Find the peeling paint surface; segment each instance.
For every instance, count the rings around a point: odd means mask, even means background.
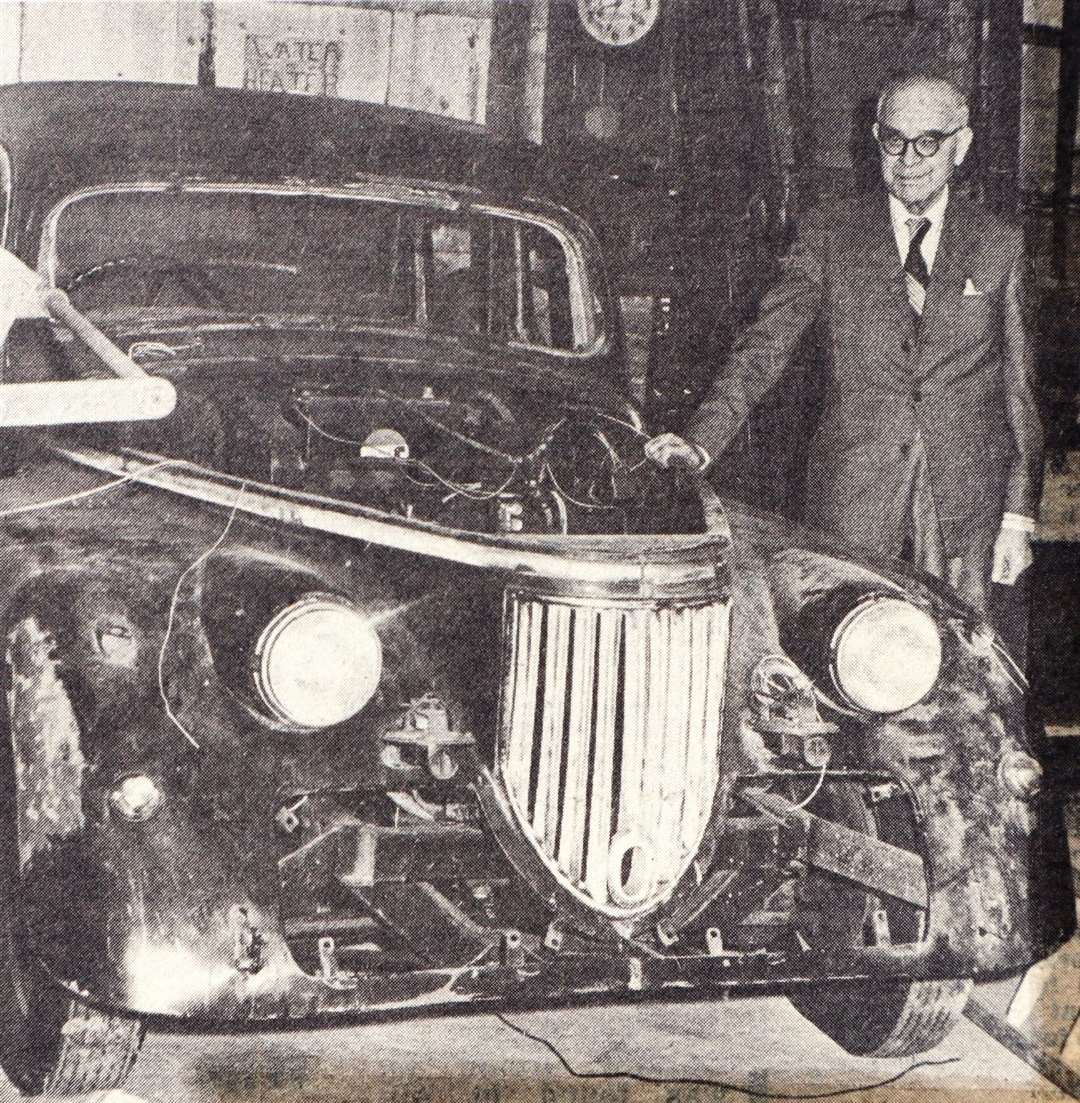
[[[31,617],[21,622],[8,636],[7,657],[11,680],[8,703],[15,760],[20,867],[26,867],[34,855],[48,848],[56,840],[76,836],[84,826],[81,782],[86,763],[82,751],[79,726],[59,670],[55,637]]]

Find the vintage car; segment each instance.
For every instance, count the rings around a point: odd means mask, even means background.
[[[40,386],[147,373],[176,396],[167,418],[127,420],[123,409],[62,408],[63,427],[3,429],[0,582],[6,696],[0,904],[0,1064],[23,1092],[65,1093],[121,1083],[150,1021],[213,1030],[279,1022],[336,1023],[392,1012],[784,990],[804,1015],[852,1054],[897,1056],[937,1045],[962,1012],[973,980],[1015,973],[1051,952],[1073,929],[1062,833],[1026,731],[1025,677],[991,629],[942,585],[895,562],[870,560],[766,514],[719,499],[708,482],[644,462],[645,424],[625,385],[619,317],[589,224],[570,210],[570,181],[537,151],[492,142],[479,128],[368,106],[201,88],[53,83],[0,93],[5,243],[52,286],[51,318],[22,320],[7,341],[4,383]]]

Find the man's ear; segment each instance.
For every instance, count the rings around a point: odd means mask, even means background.
[[[872,124],[871,131],[875,141],[880,141],[879,137],[880,133],[879,125],[876,121]]]
[[[956,136],[957,140],[955,163],[958,166],[963,163],[969,150],[973,140],[973,132],[969,126],[965,126]]]

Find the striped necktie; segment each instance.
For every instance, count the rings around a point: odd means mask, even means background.
[[[910,305],[917,318],[921,316],[924,308],[927,288],[930,281],[930,274],[922,250],[922,243],[931,225],[930,220],[925,218],[908,218],[906,222],[909,234],[909,246],[904,265],[906,288]]]

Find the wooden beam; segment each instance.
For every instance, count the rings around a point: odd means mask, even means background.
[[[987,73],[987,100],[981,125],[986,128],[989,148],[985,163],[985,178],[988,203],[998,212],[1013,214],[1018,206],[1020,165],[1022,51],[1024,39],[1023,0],[995,0],[989,7],[989,30],[983,58]]]
[[[540,142],[542,136],[545,69],[547,47],[549,0],[494,0],[486,122],[493,134],[508,138]]]
[[[1055,179],[1053,196],[1054,236],[1054,267],[1059,282],[1064,282],[1067,273],[1069,216],[1071,200],[1074,152],[1078,110],[1080,102],[1080,0],[1064,0],[1062,22],[1056,138]]]
[[[1069,1068],[1060,1058],[1027,1039],[1022,1033],[983,1005],[974,997],[969,1002],[964,1014],[972,1022],[1059,1089],[1080,1100],[1080,1074]]]

